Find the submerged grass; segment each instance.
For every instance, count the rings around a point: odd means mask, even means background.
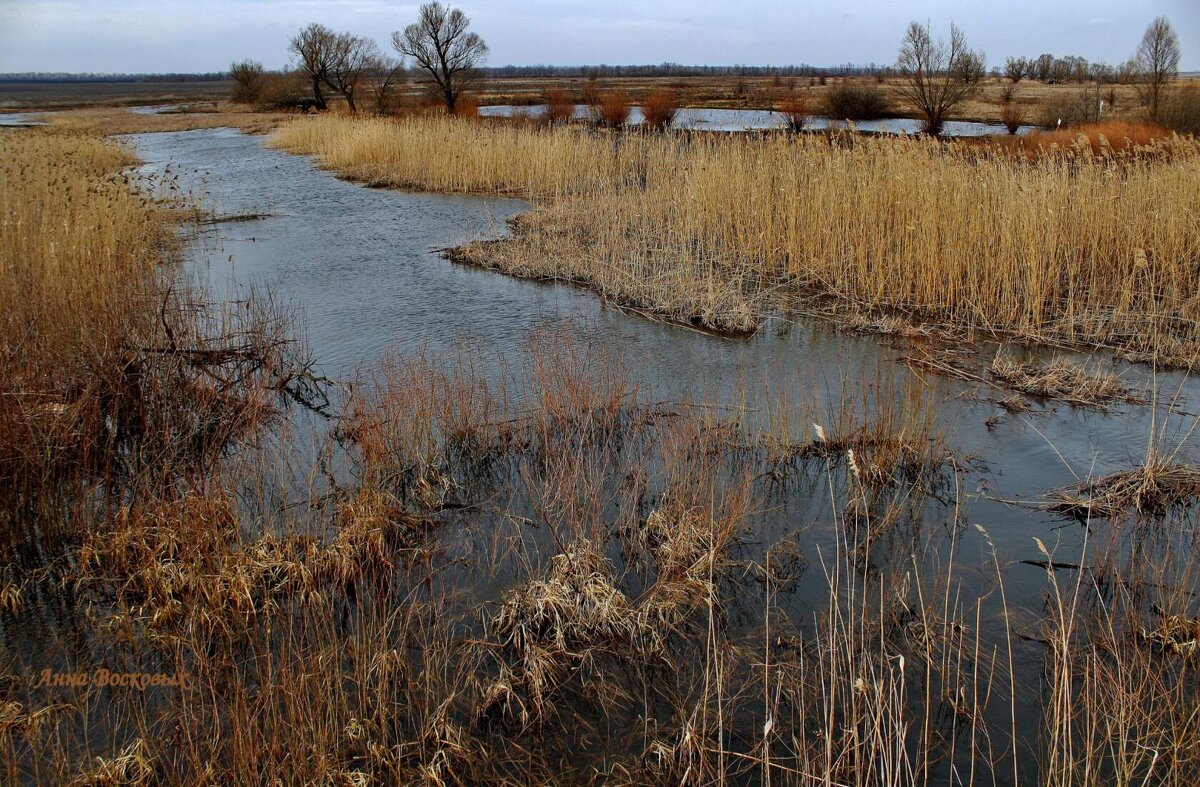
[[[1187,209],[1200,185],[1200,148],[1192,138],[1170,137],[1147,148],[1101,156],[1072,149],[1030,160],[981,155],[978,146],[911,139],[858,136],[619,135],[575,129],[460,122],[432,117],[366,120],[328,117],[291,122],[273,134],[271,145],[314,156],[343,176],[376,185],[450,192],[508,194],[534,200],[538,207],[515,224],[512,240],[467,245],[457,257],[524,276],[582,281],[615,298],[684,322],[733,331],[752,330],[781,303],[797,308],[815,295],[852,315],[900,315],[910,321],[967,327],[1088,346],[1115,347],[1148,359],[1191,366],[1197,357],[1197,289],[1190,265],[1200,251],[1200,234]]]

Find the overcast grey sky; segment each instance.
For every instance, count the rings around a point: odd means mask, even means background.
[[[893,62],[905,25],[914,18],[944,31],[952,20],[964,29],[972,46],[984,49],[992,66],[1010,55],[1071,54],[1118,64],[1131,56],[1144,29],[1155,15],[1167,15],[1181,37],[1184,70],[1200,70],[1200,0],[860,0],[854,3],[806,2],[799,0],[591,0],[463,0],[459,5],[492,48],[489,64],[613,64],[675,62],[690,64],[820,65]],[[301,26],[312,21],[373,37],[386,45],[391,32],[414,20],[418,3],[381,0],[0,0],[0,72],[47,71],[144,72],[192,72],[224,70],[231,61],[251,57],[273,68],[287,63],[286,40]]]

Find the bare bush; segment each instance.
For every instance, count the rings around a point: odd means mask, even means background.
[[[631,106],[627,94],[619,90],[596,92],[590,94],[589,112],[594,123],[612,129],[619,129],[626,125],[630,116]]]
[[[809,103],[805,97],[793,94],[786,97],[778,103],[777,110],[783,117],[785,126],[791,133],[799,133],[805,128],[810,116]]]
[[[567,122],[574,116],[574,102],[569,93],[563,90],[551,90],[546,93],[545,98],[546,109],[543,117],[548,124],[557,125]]]
[[[237,103],[257,103],[262,93],[264,70],[262,64],[247,59],[239,63],[233,63],[230,68],[230,76],[234,83],[231,94],[232,100]]]
[[[1100,119],[1101,96],[1099,86],[1072,89],[1060,95],[1055,95],[1045,100],[1041,105],[1037,119],[1039,125],[1048,128],[1054,128],[1097,123]]]
[[[824,96],[823,114],[833,119],[868,120],[885,116],[889,109],[887,99],[884,93],[873,85],[857,85],[845,83],[830,88]]]
[[[1016,134],[1021,126],[1025,123],[1025,117],[1023,108],[1014,102],[1004,103],[1000,113],[1001,122],[1005,127],[1009,134]]]
[[[673,123],[678,111],[678,100],[673,92],[666,90],[657,90],[648,95],[643,105],[642,111],[646,125],[653,130],[659,132],[665,131]]]
[[[295,70],[287,70],[278,74],[264,74],[261,85],[258,102],[259,106],[271,109],[301,109],[309,105],[315,105],[315,101],[308,95],[309,82],[305,74]]]
[[[1181,133],[1200,134],[1200,84],[1192,83],[1171,88],[1163,94],[1159,111],[1159,122],[1166,128]]]

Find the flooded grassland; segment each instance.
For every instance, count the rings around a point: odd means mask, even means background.
[[[133,177],[109,143],[72,141],[80,186],[48,185],[4,209],[61,228],[113,227],[84,258],[113,260],[112,289],[83,304],[52,278],[11,284],[5,302],[28,304],[8,335],[72,314],[69,331],[25,330],[42,344],[6,343],[5,473],[25,486],[5,501],[7,561],[0,616],[4,677],[0,745],[9,781],[104,783],[457,783],[1192,784],[1197,773],[1195,643],[1193,384],[1185,373],[1112,359],[1112,350],[1186,360],[1194,349],[1182,266],[1195,258],[1195,228],[1167,209],[1151,231],[1134,214],[1110,226],[1084,205],[1033,228],[1035,208],[1109,192],[1167,201],[1195,189],[1192,142],[1099,162],[977,160],[910,141],[773,141],[740,153],[719,142],[597,139],[443,124],[348,127],[326,119],[285,128],[271,144],[321,154],[322,163],[355,180],[424,190],[366,189],[231,129],[127,137],[143,164]],[[924,212],[1023,194],[1034,205],[939,227],[887,186],[926,170],[961,175],[972,166],[992,179],[921,197]],[[527,280],[443,260],[447,246],[512,256],[525,228],[492,243],[522,213],[561,267]],[[186,246],[173,245],[164,203],[144,200],[145,191],[199,199],[200,215],[248,219],[190,224]],[[22,258],[43,278],[61,269],[71,242],[22,229]],[[38,685],[44,673],[186,676],[185,685]],[[862,183],[818,220],[783,184],[823,205],[852,172]],[[108,226],[97,193],[132,212]],[[850,213],[873,209],[875,248]],[[11,147],[10,162],[69,154]],[[994,264],[984,275],[965,262],[986,246]],[[673,186],[661,168],[669,155],[676,158],[685,184]],[[420,145],[433,133],[447,155],[436,165]],[[571,285],[581,264],[604,299]],[[1140,277],[1126,293],[1103,288],[1118,275]],[[714,196],[705,176],[728,183],[730,197]],[[5,146],[50,143],[6,135]],[[1053,340],[1031,350],[1011,338]]]

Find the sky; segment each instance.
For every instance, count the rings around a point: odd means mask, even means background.
[[[892,64],[909,20],[927,21],[944,34],[952,21],[964,30],[970,45],[987,53],[989,65],[1001,65],[1009,55],[1070,54],[1117,64],[1131,57],[1146,26],[1157,14],[1169,17],[1181,40],[1183,71],[1200,70],[1200,0],[860,0],[848,3],[779,0],[463,0],[458,3],[491,48],[488,65],[685,63],[767,65]],[[312,21],[370,37],[388,47],[391,34],[416,18],[418,3],[383,0],[0,0],[0,72],[208,72],[225,70],[232,61],[252,58],[274,69],[288,64],[287,41],[296,30]]]

